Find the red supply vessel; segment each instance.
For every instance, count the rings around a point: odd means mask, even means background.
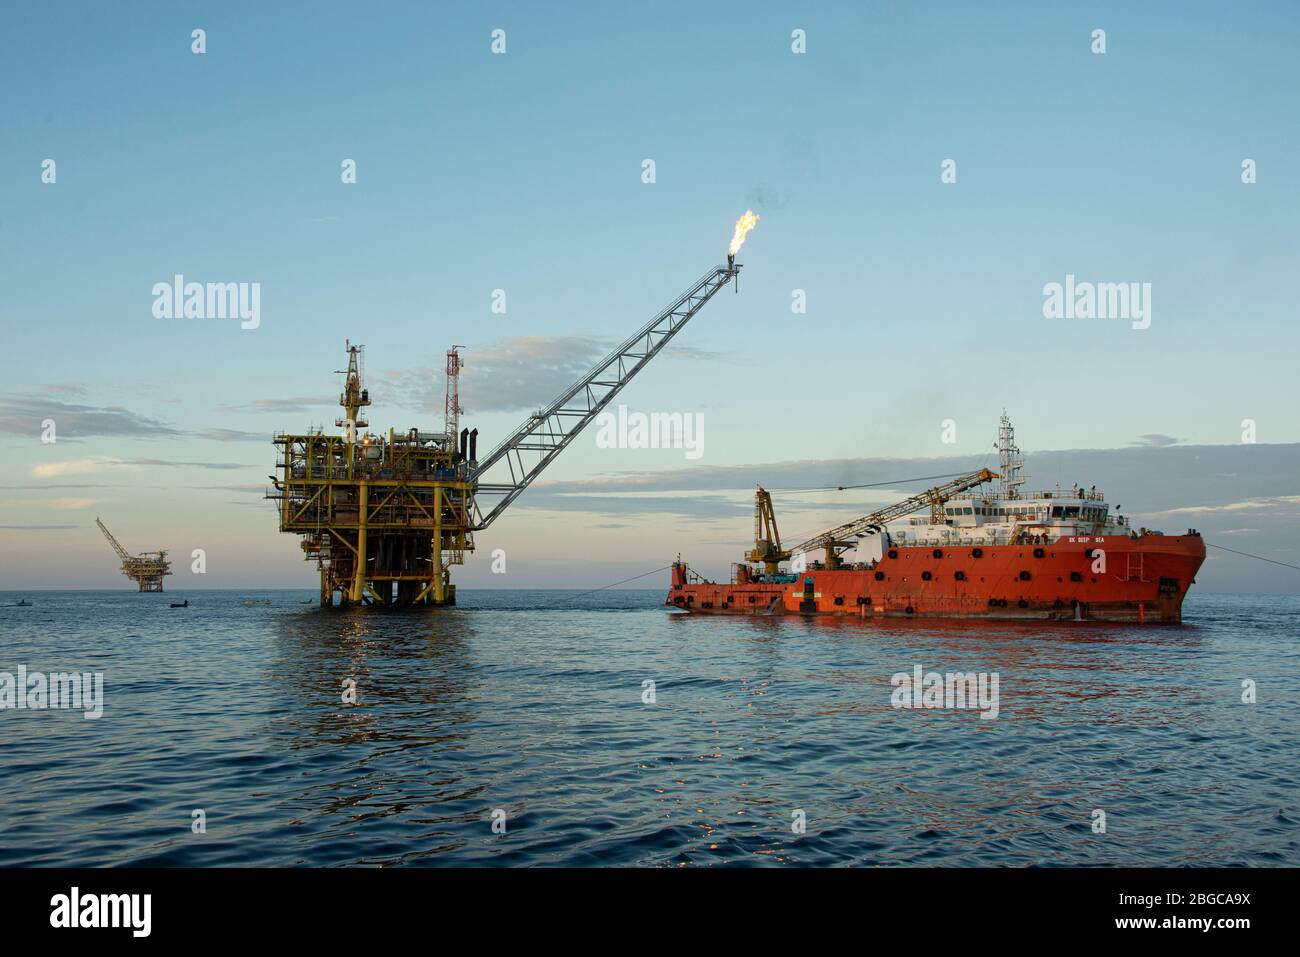
[[[769,493],[760,487],[756,493],[755,546],[734,569],[730,583],[713,582],[696,575],[680,558],[673,565],[667,605],[696,614],[822,614],[846,616],[1088,620],[1126,622],[1181,623],[1183,599],[1206,555],[1204,541],[1195,529],[1175,536],[1144,528],[1133,530],[1125,518],[1112,513],[1101,491],[1079,488],[1027,491],[1013,428],[1004,412],[999,429],[999,472],[974,472],[827,531],[790,550],[782,549]],[[929,517],[908,517],[928,507]],[[996,479],[992,491],[980,488]]]

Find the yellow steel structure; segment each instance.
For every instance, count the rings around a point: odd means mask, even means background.
[[[458,382],[461,365],[456,346],[448,352],[444,431],[371,434],[361,416],[371,399],[363,385],[362,348],[348,344],[344,389],[340,396],[342,435],[276,433],[272,439],[279,452],[271,499],[277,501],[281,531],[300,535],[306,559],[316,561],[320,572],[320,605],[365,606],[454,605],[456,592],[449,579],[451,565],[460,564],[474,547],[473,533],[487,528],[621,391],[742,268],[729,256],[727,265],[714,267],[554,399],[538,409],[478,462],[477,431],[461,428]]]
[[[96,523],[120,559],[122,573],[137,583],[141,592],[163,592],[163,577],[171,574],[170,563],[166,559],[166,551],[145,552],[133,557],[124,549],[98,517]]]
[[[400,607],[455,604],[455,587],[449,583],[449,565],[463,563],[464,553],[474,549],[469,519],[473,486],[466,476],[465,450],[457,449],[454,435],[416,431],[380,436],[362,430],[368,425],[359,416],[371,400],[362,385],[359,366],[360,347],[349,345],[347,376],[340,403],[345,412],[343,435],[277,433],[273,440],[279,451],[273,498],[278,502],[281,531],[300,534],[306,559],[316,561],[320,572],[320,606],[343,606],[370,605]]]

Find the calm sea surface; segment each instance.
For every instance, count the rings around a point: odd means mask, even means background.
[[[1300,598],[1191,594],[1183,628],[1057,623],[1039,625],[682,617],[659,606],[665,590],[602,592],[572,600],[564,592],[461,591],[459,608],[416,614],[317,610],[312,591],[212,592],[142,595],[121,591],[0,593],[0,671],[86,671],[104,674],[104,714],[94,721],[75,711],[0,710],[0,865],[1031,865],[1300,865]],[[972,710],[904,710],[891,707],[891,674],[924,670],[998,673],[1001,713],[988,721]],[[1257,683],[1258,704],[1242,704],[1242,679]],[[358,704],[341,701],[346,679],[356,680]],[[194,809],[204,810],[206,834],[191,830]],[[655,681],[655,704],[641,702],[646,679]],[[505,813],[505,835],[491,830],[497,809]],[[1105,812],[1106,833],[1093,833],[1096,810]],[[806,832],[791,829],[799,810]]]

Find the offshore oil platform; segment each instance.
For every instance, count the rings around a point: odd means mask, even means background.
[[[734,257],[759,218],[749,210],[736,224],[725,264],[714,267],[563,392],[535,412],[480,460],[477,448],[478,431],[460,427],[460,345],[446,353],[445,419],[442,431],[371,432],[363,414],[372,401],[364,384],[363,347],[347,343],[345,378],[339,403],[345,414],[334,423],[343,433],[326,435],[322,428],[302,434],[276,433],[277,473],[267,497],[277,502],[281,531],[299,535],[305,559],[318,563],[321,605],[403,607],[455,605],[455,589],[449,570],[474,549],[473,533],[487,528],[724,285],[740,276]]]
[[[125,576],[138,583],[139,592],[163,592],[163,577],[171,574],[170,563],[166,559],[166,551],[144,552],[133,556],[124,549],[98,517],[96,523],[121,560],[121,571]]]

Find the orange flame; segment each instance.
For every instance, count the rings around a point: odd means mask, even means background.
[[[748,233],[757,225],[759,218],[752,210],[747,210],[736,222],[732,238],[728,248],[728,256],[734,257],[744,243]]]

